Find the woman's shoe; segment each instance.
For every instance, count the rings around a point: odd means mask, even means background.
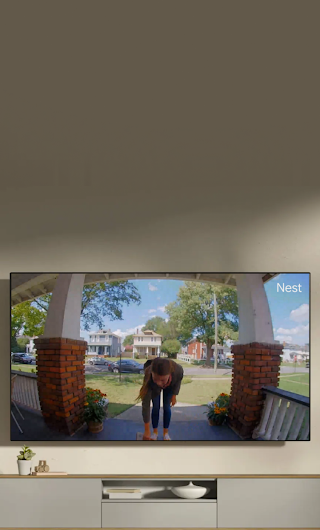
[[[167,441],[171,441],[171,439],[168,433],[166,433],[163,438],[163,439]]]
[[[156,440],[158,439],[158,434],[156,433],[152,433],[152,436],[151,434],[150,439],[155,441]]]

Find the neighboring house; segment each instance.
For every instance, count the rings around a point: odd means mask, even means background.
[[[95,332],[89,332],[88,349],[88,355],[106,355],[112,357],[116,357],[120,355],[121,349],[121,338],[109,329],[107,330],[99,330]]]
[[[309,358],[309,352],[303,351],[298,347],[298,349],[294,349],[294,350],[288,348],[284,348],[283,351],[283,355],[282,360],[286,362],[294,362],[296,357],[297,362],[299,362],[310,359]]]
[[[137,328],[137,333],[133,335],[134,342],[133,347],[133,352],[146,357],[151,356],[160,356],[161,354],[162,336],[158,334],[151,330],[147,330],[139,333],[139,331]]]
[[[26,344],[26,353],[35,353],[36,351],[35,345],[34,343],[34,339],[39,338],[35,336],[33,337],[28,337],[29,339],[29,343]]]
[[[205,360],[207,357],[207,347],[205,343],[204,342],[200,342],[195,338],[188,341],[187,349],[187,353],[186,354],[195,360]],[[224,353],[223,346],[219,345],[217,346],[218,354],[218,358],[224,358]],[[212,357],[214,354],[215,347],[214,344],[212,347],[213,353]]]
[[[28,338],[30,339],[28,344],[26,346],[26,353],[36,353],[35,342],[34,344],[34,339],[38,338],[38,336],[35,336],[31,338],[29,337],[25,337],[23,338]],[[80,337],[80,340],[85,340],[84,337]]]

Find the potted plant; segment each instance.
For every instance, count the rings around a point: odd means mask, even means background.
[[[219,426],[225,423],[228,414],[229,398],[230,400],[229,394],[221,393],[214,402],[208,403],[206,412],[209,424],[212,426]]]
[[[22,475],[28,475],[31,473],[32,465],[32,458],[36,455],[32,451],[28,446],[24,445],[18,456],[17,455],[18,461],[18,466],[19,474]]]
[[[84,419],[87,423],[89,432],[96,433],[103,431],[103,422],[107,415],[108,399],[106,399],[106,394],[102,393],[99,389],[86,388],[86,399],[84,411]]]

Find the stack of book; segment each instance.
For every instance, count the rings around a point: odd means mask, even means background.
[[[141,499],[142,497],[142,493],[140,489],[133,489],[125,488],[127,489],[119,488],[113,488],[111,489],[106,489],[105,492],[109,495],[109,499]]]

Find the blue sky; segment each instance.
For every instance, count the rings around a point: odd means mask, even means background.
[[[302,345],[309,342],[309,274],[282,274],[264,284],[270,307],[275,338],[276,340],[296,343]],[[175,300],[180,287],[185,282],[173,280],[136,280],[131,282],[139,289],[141,297],[141,305],[134,304],[123,307],[123,320],[112,321],[105,319],[104,327],[109,328],[123,339],[126,335],[134,333],[142,328],[148,319],[154,316],[168,317],[164,310],[166,305]],[[282,292],[278,285],[300,285],[300,292]],[[89,335],[84,331],[80,334],[87,340]],[[96,332],[96,327],[91,330]]]

